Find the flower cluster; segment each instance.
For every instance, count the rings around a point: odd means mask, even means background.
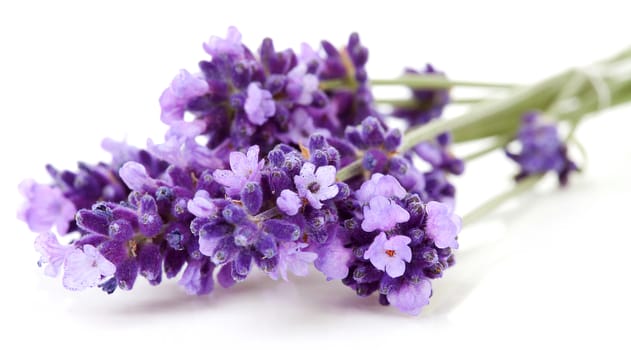
[[[518,181],[522,180],[532,175],[543,174],[552,171],[557,173],[560,184],[564,186],[568,183],[569,175],[574,171],[578,171],[576,164],[569,159],[566,145],[560,138],[556,125],[545,123],[536,112],[532,112],[525,114],[522,118],[522,122],[516,138],[517,144],[519,148],[519,152],[512,152],[507,149],[505,151],[507,156],[518,164],[520,168],[519,173],[514,177]]]
[[[403,134],[397,129],[389,129],[374,105],[365,67],[369,53],[354,33],[342,50],[323,40],[321,53],[304,44],[299,55],[290,50],[276,51],[271,39],[265,39],[256,54],[241,43],[241,33],[231,27],[226,38],[212,37],[203,47],[212,58],[200,63],[200,73],[181,72],[160,97],[161,120],[170,126],[163,143],[148,142],[147,151],[109,140],[102,145],[114,155],[111,164],[81,165],[76,173],[48,168],[55,182],[46,186],[27,180],[19,187],[27,200],[19,215],[38,236],[35,243],[47,275],[63,274],[63,285],[73,291],[98,286],[108,293],[132,289],[141,275],[152,285],[160,284],[164,278],[176,278],[187,293],[199,295],[211,293],[216,281],[225,289],[245,280],[256,266],[274,280],[306,275],[312,265],[330,280],[340,280],[364,297],[378,291],[380,303],[417,315],[431,297],[431,282],[453,264],[461,220],[453,213],[454,187],[447,180],[448,174],[462,173],[462,163],[448,153],[449,135],[441,135],[436,141],[420,145],[414,151],[398,152]],[[409,117],[413,126],[438,116],[443,108],[435,107],[429,117]],[[360,159],[362,168],[341,178],[342,172]],[[70,244],[59,243],[58,235],[71,234]],[[425,163],[431,170],[420,170],[417,163]],[[419,99],[429,99],[425,93],[414,92]],[[435,103],[447,103],[447,96]]]

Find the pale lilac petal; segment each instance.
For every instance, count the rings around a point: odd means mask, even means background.
[[[321,187],[319,191],[316,194],[317,198],[321,201],[327,200],[335,197],[339,192],[339,188],[336,184],[326,187]]]
[[[172,80],[171,84],[162,94],[159,101],[161,108],[161,120],[168,125],[183,120],[186,106],[190,100],[208,92],[208,85],[202,77],[192,75],[187,70],[181,70],[177,76]]]
[[[214,237],[212,238],[200,235],[198,240],[199,246],[199,250],[203,255],[211,257],[213,254],[220,240],[220,238],[216,238]]]
[[[244,177],[245,179],[249,175],[250,169],[247,157],[244,153],[240,152],[231,152],[229,155],[229,161],[230,167],[235,176]]]
[[[298,195],[294,192],[290,190],[286,189],[281,192],[279,197],[277,198],[276,203],[279,209],[286,214],[292,216],[297,214],[299,210],[302,206],[302,201]]]
[[[377,230],[387,231],[395,227],[397,223],[407,222],[409,220],[410,216],[408,212],[397,204],[382,196],[376,196],[370,200],[369,205],[364,207],[364,219],[361,226],[364,231],[369,232]]]
[[[242,38],[241,34],[236,27],[230,26],[227,32],[226,39],[215,36],[211,36],[208,42],[203,44],[204,50],[210,55],[214,57],[223,54],[232,56],[238,58],[243,56],[245,51],[241,42]]]
[[[131,161],[124,164],[119,171],[119,175],[125,184],[131,189],[135,191],[146,191],[146,190],[157,186],[155,180],[150,177],[147,173],[146,169],[142,164],[135,162]]]
[[[450,247],[454,249],[459,247],[456,238],[461,228],[461,218],[452,213],[452,209],[447,205],[439,202],[431,201],[426,206],[427,213],[426,234],[435,241],[434,242],[438,248],[445,248]]]
[[[41,254],[41,257],[38,263],[41,266],[46,265],[44,272],[47,276],[53,277],[57,276],[65,260],[67,255],[71,253],[75,248],[71,246],[67,246],[60,244],[55,235],[50,232],[45,232],[39,234],[35,241],[35,250]]]
[[[247,91],[247,97],[244,105],[244,109],[250,122],[256,125],[261,125],[265,123],[269,117],[271,117],[276,113],[275,103],[270,92],[259,87],[258,83],[253,82],[249,84]]]
[[[306,198],[309,203],[313,208],[317,209],[321,209],[323,205],[317,196],[310,192],[306,192]]]
[[[391,258],[387,263],[385,267],[386,272],[390,277],[395,278],[399,277],[403,275],[405,271],[405,263],[403,260],[397,259],[393,259]]]
[[[397,198],[402,199],[407,193],[396,178],[390,175],[385,175],[378,173],[376,173],[371,176],[370,180],[364,182],[358,191],[356,191],[356,197],[360,202],[365,203],[369,202],[373,198],[377,196],[382,196],[388,198]]]
[[[412,257],[412,253],[411,249],[408,245],[411,243],[411,239],[409,237],[401,235],[391,237],[386,243],[384,243],[383,247],[388,250],[392,250],[396,251],[396,255],[401,259],[410,262]]]
[[[287,282],[287,271],[291,271],[295,275],[300,277],[305,276],[308,274],[309,265],[315,261],[318,256],[315,252],[305,252],[301,250],[309,246],[305,243],[285,242],[279,245],[279,263],[278,261],[277,269],[269,274],[275,280],[280,277]]]
[[[31,230],[38,233],[44,233],[56,226],[58,234],[64,234],[68,232],[69,223],[73,220],[77,209],[71,200],[65,197],[59,188],[48,185],[39,184],[30,178],[21,182],[19,186],[19,190],[26,200],[19,210],[17,215],[19,219],[25,221]]]
[[[431,283],[427,280],[423,279],[414,284],[410,283],[405,283],[396,290],[391,291],[387,296],[389,303],[404,312],[413,315],[418,315],[423,307],[429,303],[429,299],[431,295]]]
[[[245,178],[235,175],[231,170],[226,170],[218,169],[213,172],[213,177],[216,182],[226,187],[226,193],[231,196],[238,195],[245,184],[246,180]]]
[[[197,217],[207,217],[212,216],[216,214],[218,210],[212,201],[207,191],[203,190],[198,190],[196,193],[194,198],[188,201],[187,208],[189,212]]]
[[[63,282],[64,287],[71,290],[81,290],[95,286],[104,279],[113,275],[116,270],[116,266],[103,257],[96,248],[90,245],[84,245],[83,250],[77,249],[74,250],[65,258]]]
[[[350,262],[353,256],[351,249],[344,247],[340,239],[336,237],[337,238],[332,239],[318,250],[318,256],[314,263],[315,267],[327,277],[327,280],[342,279],[348,275],[349,271],[348,265]]]
[[[329,186],[335,183],[336,169],[333,165],[328,165],[319,167],[315,173],[316,178],[321,187]]]

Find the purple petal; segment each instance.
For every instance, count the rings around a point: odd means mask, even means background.
[[[369,205],[365,207],[363,211],[364,215],[364,219],[361,226],[364,231],[371,232],[376,230],[387,231],[393,228],[398,223],[406,222],[411,218],[408,212],[397,204],[382,196],[376,196],[370,200]]]
[[[261,125],[265,123],[267,119],[275,114],[276,110],[274,101],[270,92],[260,88],[258,83],[253,82],[248,86],[247,93],[247,97],[244,105],[244,109],[250,122],[256,125]]]

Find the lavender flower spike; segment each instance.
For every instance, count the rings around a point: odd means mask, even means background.
[[[226,193],[231,196],[239,195],[246,182],[259,182],[261,178],[261,170],[264,164],[264,160],[258,161],[259,151],[259,147],[256,145],[249,147],[247,154],[239,152],[230,152],[229,159],[231,170],[224,170],[218,169],[213,172],[213,176],[217,182],[226,187]]]
[[[458,243],[456,238],[461,228],[461,219],[453,213],[453,208],[450,206],[439,202],[431,201],[426,206],[427,213],[426,232],[427,235],[434,240],[435,244],[438,248],[458,248]]]
[[[317,171],[315,165],[306,161],[302,167],[299,175],[294,176],[294,181],[300,197],[306,199],[314,209],[321,209],[322,205],[321,201],[328,200],[338,195],[339,189],[335,182],[336,168],[330,165],[318,167]]]
[[[67,233],[69,227],[69,223],[73,220],[77,209],[73,203],[65,197],[59,188],[46,185],[38,184],[34,180],[28,179],[19,184],[19,190],[27,201],[21,208],[18,213],[18,218],[26,222],[30,229],[35,232],[42,233],[49,231],[54,225],[57,229],[57,232],[61,234]]]
[[[63,284],[67,289],[74,290],[81,290],[95,286],[105,279],[111,276],[115,273],[116,269],[115,265],[109,261],[92,245],[84,245],[83,250],[79,249],[74,250],[66,257]]]
[[[408,236],[398,235],[394,236],[388,239],[385,233],[381,232],[375,239],[364,254],[364,259],[369,259],[376,268],[387,273],[390,277],[395,278],[402,276],[405,271],[405,262],[410,262],[412,257],[412,252],[409,246],[411,240]]]

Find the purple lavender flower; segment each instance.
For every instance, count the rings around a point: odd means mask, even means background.
[[[144,191],[149,190],[149,191],[158,187],[158,183],[154,179],[150,177],[145,168],[142,164],[135,162],[131,161],[124,164],[119,171],[119,175],[126,185],[131,189],[135,191]]]
[[[420,279],[419,281],[414,283],[410,282],[405,282],[397,288],[392,289],[387,295],[387,301],[400,310],[411,315],[418,315],[423,307],[428,304],[432,291],[431,282],[425,279]]]
[[[270,92],[261,88],[257,83],[250,83],[247,90],[247,98],[245,101],[244,108],[250,122],[256,125],[261,125],[265,123],[267,119],[273,116],[276,111],[276,107]]]
[[[408,193],[393,176],[379,173],[374,173],[371,177],[369,181],[364,182],[359,189],[355,193],[356,198],[363,203],[368,203],[373,198],[377,196],[382,196],[388,198],[395,198],[402,199]]]
[[[81,290],[95,286],[105,279],[113,275],[116,270],[116,266],[105,258],[94,246],[88,244],[83,246],[83,249],[75,249],[66,256],[64,270],[63,283],[66,288],[72,290]]]
[[[303,64],[299,64],[287,74],[287,78],[288,76],[287,90],[291,98],[298,104],[308,106],[313,102],[313,94],[319,89],[319,82],[317,76],[313,74],[309,74],[307,71],[307,66]]]
[[[280,244],[278,250],[278,264],[276,270],[269,274],[275,280],[279,278],[279,277],[286,281],[288,280],[287,273],[289,269],[294,275],[302,277],[307,275],[310,264],[314,262],[318,256],[315,252],[302,251],[309,245],[305,243],[289,242],[285,242]]]
[[[208,192],[204,190],[200,190],[195,193],[195,197],[187,202],[187,208],[189,212],[197,217],[209,217],[217,214],[218,210],[217,206],[213,203],[211,198]]]
[[[314,262],[315,267],[327,277],[327,280],[337,280],[345,278],[349,273],[349,264],[351,263],[353,255],[352,251],[344,246],[341,239],[338,237],[334,237],[325,244],[318,248],[316,248],[317,258]]]
[[[285,188],[281,193],[279,197],[277,198],[276,203],[279,209],[284,213],[291,216],[296,215],[302,206],[302,201],[300,197],[294,192]]]
[[[189,101],[208,92],[208,84],[201,77],[197,77],[182,69],[179,74],[174,78],[169,87],[163,93],[160,98],[160,105],[162,110],[161,119],[163,122],[169,125],[183,119]]]
[[[259,147],[255,145],[249,148],[246,154],[239,152],[231,152],[229,158],[231,170],[223,170],[219,169],[214,171],[213,176],[217,182],[226,187],[226,193],[231,196],[235,196],[240,193],[246,182],[250,181],[255,182],[259,182],[261,177],[261,170],[264,164],[264,160],[259,161]]]
[[[517,140],[521,148],[520,153],[513,153],[507,150],[506,153],[509,158],[518,163],[520,167],[520,172],[514,177],[518,181],[535,174],[543,174],[553,170],[558,174],[559,182],[563,187],[567,184],[570,173],[578,170],[576,164],[570,160],[567,154],[567,147],[560,139],[556,125],[544,123],[537,112],[531,112],[524,115],[521,126],[518,132]]]
[[[38,266],[46,266],[44,271],[47,276],[56,277],[59,273],[59,271],[63,265],[66,258],[74,249],[73,247],[60,244],[55,234],[48,232],[41,232],[38,236],[35,242],[35,250],[41,254],[41,258],[38,262]]]
[[[322,201],[330,199],[334,197],[338,194],[339,189],[335,183],[335,177],[336,171],[335,167],[329,165],[319,167],[316,171],[316,166],[310,162],[305,162],[302,167],[299,175],[294,176],[294,180],[299,196],[306,199],[313,208],[318,209],[322,209]]]
[[[395,224],[407,222],[410,218],[409,213],[404,209],[393,201],[383,196],[375,196],[369,201],[368,205],[364,207],[363,212],[364,218],[361,225],[362,229],[367,232],[371,232],[377,230],[384,231],[388,231],[395,227]]]
[[[456,238],[461,228],[461,219],[453,213],[453,209],[451,206],[438,202],[431,201],[426,205],[427,215],[427,219],[425,231],[430,238],[432,238],[438,248],[458,248],[458,243]]]
[[[214,266],[207,257],[206,259],[193,260],[189,262],[178,284],[183,287],[186,293],[190,295],[203,295],[208,294],[212,291],[214,286],[213,275]]]
[[[364,258],[369,260],[376,268],[387,273],[391,277],[396,278],[402,276],[405,271],[405,262],[410,262],[412,257],[412,251],[409,246],[411,240],[408,236],[398,235],[388,238],[384,232],[381,232],[374,240],[368,249],[364,254]]]
[[[235,26],[230,26],[227,31],[226,40],[216,36],[211,36],[208,43],[204,43],[203,47],[206,52],[213,57],[221,55],[227,55],[236,58],[242,57],[245,51],[244,47],[241,42],[242,35]]]
[[[60,189],[49,185],[42,185],[37,183],[32,179],[22,181],[19,186],[19,190],[27,201],[21,208],[18,213],[18,218],[26,222],[31,230],[35,232],[42,233],[46,232],[55,226],[58,233],[63,234],[67,233],[69,228],[70,223],[74,218],[76,212],[76,208],[72,201],[71,201],[64,196]]]

